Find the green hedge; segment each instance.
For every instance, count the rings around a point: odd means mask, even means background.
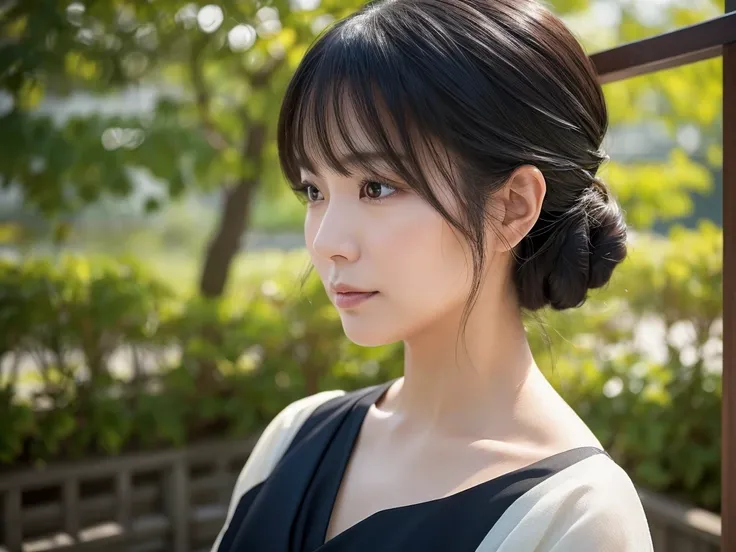
[[[178,295],[131,263],[89,258],[35,259],[0,264],[0,469],[9,470],[25,465],[182,444],[205,437],[246,435],[258,430],[290,401],[323,389],[354,389],[401,374],[402,347],[358,348],[343,337],[339,319],[315,277],[300,291],[296,283],[306,257],[294,253],[261,257],[253,263],[262,267],[239,278],[226,298],[215,303]],[[620,267],[609,287],[593,295],[583,308],[562,313],[546,312],[526,320],[537,361],[560,392],[639,485],[679,497],[714,511],[720,510],[720,454],[722,241],[720,229],[704,224],[696,231],[675,230],[668,241],[647,236],[635,238],[630,259]],[[641,343],[639,325],[648,324],[664,334],[655,344]],[[112,361],[115,351],[125,368],[121,373]]]

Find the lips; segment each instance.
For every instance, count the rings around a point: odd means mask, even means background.
[[[377,295],[377,291],[370,292],[350,291],[344,292],[334,292],[334,302],[337,308],[353,308],[369,300]]]

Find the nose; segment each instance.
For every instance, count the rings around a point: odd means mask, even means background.
[[[351,210],[345,205],[340,206],[338,202],[333,200],[328,205],[318,223],[318,227],[312,242],[313,253],[325,259],[336,260],[341,258],[351,262],[358,260],[360,253],[357,237],[358,223],[356,213],[351,214]]]

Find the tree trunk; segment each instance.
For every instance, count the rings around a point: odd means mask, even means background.
[[[200,279],[200,292],[203,297],[212,298],[221,296],[224,290],[232,261],[239,250],[242,236],[247,227],[249,208],[256,190],[258,179],[258,170],[243,178],[234,186],[224,192],[223,208],[218,228],[207,248]],[[250,128],[243,153],[247,159],[256,160],[255,167],[260,168],[260,160],[265,140],[266,129],[264,125],[259,123]]]

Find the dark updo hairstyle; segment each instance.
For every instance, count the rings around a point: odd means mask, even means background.
[[[295,189],[300,187],[300,167],[313,168],[318,161],[343,175],[351,175],[356,162],[361,168],[379,176],[386,166],[428,202],[467,239],[473,250],[474,276],[468,310],[477,297],[484,260],[484,233],[490,218],[487,199],[505,184],[516,167],[534,164],[546,178],[547,188],[539,221],[515,249],[514,277],[521,307],[532,311],[548,306],[559,310],[582,305],[589,289],[603,286],[626,254],[626,227],[619,207],[596,173],[607,157],[600,147],[609,123],[604,97],[592,62],[566,26],[537,0],[387,0],[368,4],[358,12],[334,24],[315,41],[294,74],[283,101],[278,130],[278,146],[283,171]],[[452,216],[434,194],[427,177],[427,159],[435,161],[459,207],[460,217]],[[350,112],[374,147],[385,156],[382,166],[362,151],[347,121]],[[352,155],[352,165],[337,157],[335,140]]]

